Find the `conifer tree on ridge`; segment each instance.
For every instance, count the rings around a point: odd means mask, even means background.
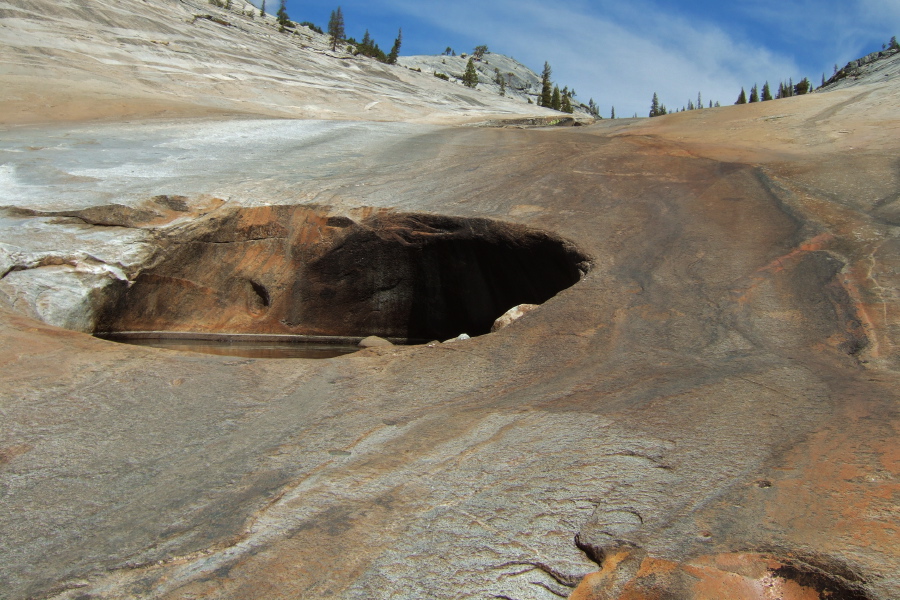
[[[479,81],[478,75],[476,70],[474,64],[473,58],[470,57],[467,63],[465,73],[463,77],[463,84],[470,88],[474,88],[478,85]]]
[[[332,11],[331,16],[329,21],[328,32],[331,39],[332,47],[332,51],[336,51],[337,44],[345,38],[344,20],[341,8],[339,5],[336,10]]]
[[[279,31],[283,32],[286,29],[284,28],[293,26],[293,24],[290,20],[288,14],[286,10],[286,0],[281,0],[279,8],[277,12],[277,21],[279,24]]]
[[[555,110],[560,111],[562,106],[560,92],[558,86],[554,86],[551,98],[550,108]]]
[[[390,52],[387,58],[387,64],[396,64],[399,55],[399,51],[402,43],[402,27],[398,31],[398,35]]]
[[[754,84],[754,85],[751,89],[749,100],[750,103],[758,102],[760,101],[759,96],[757,84]]]
[[[544,68],[542,74],[542,84],[539,106],[550,107],[552,100],[552,88],[551,79],[552,71],[548,62],[545,62]]]

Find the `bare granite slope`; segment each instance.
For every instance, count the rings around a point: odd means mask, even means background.
[[[412,69],[418,69],[436,76],[444,75],[456,82],[462,82],[469,58],[473,58],[473,65],[479,78],[478,88],[499,95],[502,91],[505,97],[513,98],[522,102],[537,105],[541,90],[542,81],[540,75],[513,58],[500,54],[486,52],[479,60],[464,53],[455,56],[439,55],[413,55],[400,57],[398,63]],[[572,102],[575,113],[580,116],[593,118],[586,105],[582,104],[576,97]],[[497,77],[502,78],[504,85],[502,89]]]
[[[452,599],[894,600],[900,596],[900,411],[900,173],[900,79],[873,72],[846,89],[773,101],[571,128],[454,127],[445,125],[518,113],[528,104],[325,50],[322,42],[197,2],[1,2],[3,126],[0,147],[0,599]],[[379,347],[325,360],[228,357],[131,346],[91,337],[100,328],[178,327],[210,335],[279,331],[449,335],[472,325],[484,334],[451,342]],[[517,302],[544,303],[500,331],[485,332],[490,316]]]
[[[824,86],[823,91],[831,91],[861,85],[866,85],[892,79],[900,76],[900,50],[889,49],[872,53],[850,62],[833,75]]]
[[[333,53],[324,37],[302,26],[280,34],[273,17],[248,16],[253,5],[237,0],[230,12],[202,0],[153,0],[125,3],[109,0],[87,2],[39,0],[4,0],[0,5],[0,79],[3,83],[0,114],[2,124],[93,118],[242,114],[287,118],[357,119],[430,122],[479,120],[498,115],[543,114],[541,109],[402,68],[347,54],[344,47]]]

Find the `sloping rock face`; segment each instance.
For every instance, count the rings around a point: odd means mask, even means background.
[[[894,49],[888,49],[867,55],[859,59],[850,62],[841,69],[835,72],[833,76],[826,82],[825,90],[832,90],[841,89],[858,85],[866,85],[883,78],[896,78],[900,73],[900,50]]]
[[[549,239],[571,240],[593,262],[589,273],[508,329],[451,344],[376,348],[325,361],[237,359],[128,347],[53,328],[9,311],[2,318],[3,428],[1,575],[8,597],[308,598],[501,596],[538,599],[568,594],[590,571],[606,572],[597,589],[702,595],[732,580],[826,598],[832,588],[879,600],[897,596],[899,566],[895,525],[897,413],[892,228],[881,216],[898,189],[893,173],[897,138],[882,88],[854,96],[846,92],[659,120],[558,130],[436,129],[409,132],[385,145],[377,132],[358,168],[297,181],[288,168],[267,172],[270,207],[219,206],[200,217],[151,229],[160,254],[133,272],[120,327],[160,319],[158,326],[230,327],[279,326],[291,313],[281,291],[298,284],[321,295],[350,264],[403,264],[430,244],[450,244],[449,269],[458,268],[475,231],[500,246],[521,238],[542,249],[517,270],[545,280],[540,258],[572,254],[542,246]],[[201,162],[200,123],[166,127],[172,153],[190,139]],[[191,180],[190,186],[242,186],[247,174],[233,168]],[[333,207],[289,206],[327,182]],[[767,136],[795,134],[815,145],[761,150]],[[110,189],[125,175],[113,170],[91,185]],[[578,279],[571,259],[547,265]],[[329,256],[319,274],[304,269]],[[700,572],[711,587],[691,588]],[[294,247],[309,260],[291,262]],[[563,166],[545,157],[569,156]]]
[[[541,76],[513,59],[505,56],[488,52],[479,60],[472,60],[480,79],[478,85],[494,94],[499,94],[500,87],[495,80],[497,76],[495,69],[499,70],[504,80],[506,94],[526,102],[530,97],[533,102],[541,90]],[[401,56],[397,62],[412,69],[419,69],[432,74],[443,74],[458,80],[462,81],[466,68],[468,58],[461,56],[431,55]]]
[[[0,321],[0,587],[4,598],[559,598],[772,598],[892,600],[900,596],[898,411],[900,318],[897,204],[900,199],[898,81],[882,82],[770,102],[565,129],[440,128],[406,124],[178,121],[8,129],[1,140],[3,270]],[[429,264],[451,274],[473,255],[496,282],[506,274],[525,281],[574,280],[510,328],[450,343],[372,348],[327,361],[239,359],[124,346],[46,323],[117,299],[117,311],[94,311],[118,326],[285,327],[308,323],[289,303],[293,286],[323,307],[339,297],[351,323],[381,293],[413,288]],[[341,274],[381,263],[403,276],[357,287]],[[466,307],[457,276],[439,295]],[[524,239],[525,264],[496,260]],[[494,248],[470,252],[479,238]],[[199,90],[192,111],[210,98]],[[97,286],[119,295],[89,295]],[[78,278],[93,269],[104,279]]]
[[[474,90],[399,66],[384,65],[372,59],[352,56],[343,45],[333,52],[327,37],[300,25],[280,32],[272,8],[264,18],[250,2],[233,0],[230,10],[204,0],[152,0],[123,4],[115,0],[98,0],[88,3],[72,0],[6,0],[0,6],[4,27],[0,29],[0,57],[3,63],[4,92],[0,98],[0,124],[35,123],[89,119],[224,115],[262,115],[279,118],[363,119],[387,121],[467,122],[499,115],[559,114],[484,90]]]

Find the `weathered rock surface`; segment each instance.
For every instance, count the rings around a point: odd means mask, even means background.
[[[20,310],[0,305],[0,587],[4,598],[554,598],[569,595],[589,572],[578,596],[735,597],[861,598],[883,600],[900,597],[898,354],[900,265],[896,240],[900,135],[896,79],[842,90],[764,103],[560,130],[456,128],[401,124],[194,120],[8,129],[0,141],[3,215],[3,286]],[[476,336],[464,343],[402,346],[319,361],[243,359],[120,345],[42,323],[88,314],[97,273],[131,294],[153,273],[166,284],[156,295],[172,307],[146,316],[162,320],[199,305],[192,319],[206,327],[252,320],[296,298],[264,278],[308,265],[343,246],[322,241],[392,239],[414,257],[428,239],[471,242],[472,221],[497,240],[562,239],[591,259],[591,271],[500,334]],[[228,270],[249,274],[269,293],[269,309],[255,288],[217,281]],[[334,263],[368,272],[374,252],[366,250]],[[182,98],[193,114],[209,104],[203,88]],[[133,72],[124,53],[109,77]],[[224,299],[245,294],[243,314]],[[118,24],[118,12],[105,3],[100,14]],[[64,98],[37,85],[36,98]],[[49,116],[33,101],[29,117]],[[136,320],[144,310],[116,314]]]
[[[389,341],[381,337],[375,336],[368,336],[359,342],[358,346],[362,348],[381,347],[390,347],[395,345]]]
[[[273,13],[261,18],[258,10],[243,0],[233,0],[230,11],[203,0],[154,0],[123,4],[115,0],[97,0],[88,4],[71,0],[6,0],[0,4],[4,25],[0,30],[0,50],[4,88],[0,104],[0,124],[115,118],[248,115],[282,118],[441,122],[479,121],[497,115],[559,114],[515,99],[503,98],[489,90],[474,90],[399,66],[389,66],[364,57],[353,57],[343,46],[333,53],[327,37],[300,26],[280,33]]]
[[[808,564],[798,557],[780,558],[754,553],[727,553],[710,556],[701,556],[684,563],[680,563],[644,556],[632,549],[624,548],[605,556],[603,570],[586,576],[571,595],[568,600],[605,600],[611,598],[646,598],[675,597],[687,600],[711,600],[715,598],[727,598],[731,600],[760,600],[772,598],[783,600],[800,600],[826,598],[864,599],[868,596],[852,575],[849,579],[829,573],[835,566]]]
[[[492,94],[499,94],[500,86],[496,82],[496,69],[500,70],[500,75],[504,80],[506,96],[516,98],[523,102],[531,99],[534,103],[541,90],[541,77],[531,69],[509,57],[488,52],[481,60],[473,61],[479,78],[478,86]],[[449,56],[415,55],[399,57],[398,63],[411,69],[419,69],[428,74],[442,74],[461,82],[467,66],[468,58],[463,56]]]
[[[830,91],[852,87],[856,85],[866,85],[883,78],[894,78],[900,76],[900,50],[894,49],[889,49],[869,54],[859,59],[851,61],[831,77],[823,89]]]
[[[526,304],[528,303],[515,306],[511,308],[495,320],[491,328],[491,332],[495,332],[509,325],[520,318],[525,314],[538,307],[536,304]]]
[[[309,207],[275,206],[247,208],[223,208],[182,226],[168,229],[159,241],[154,263],[136,274],[116,296],[98,307],[97,331],[108,332],[135,331],[180,331],[293,334],[353,337],[373,335],[421,342],[451,335],[463,329],[479,334],[488,332],[494,320],[509,304],[543,302],[578,281],[590,263],[572,244],[546,233],[502,222],[365,209],[344,215]]]

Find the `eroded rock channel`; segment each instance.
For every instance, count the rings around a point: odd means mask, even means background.
[[[575,246],[552,234],[498,221],[366,209],[347,216],[336,216],[323,209],[292,206],[223,209],[165,235],[154,265],[144,269],[129,286],[123,282],[98,314],[97,333],[154,331],[274,334],[350,337],[376,335],[405,343],[447,339],[462,333],[473,335],[488,333],[494,320],[512,306],[524,303],[540,304],[577,282],[589,267],[589,261]]]

